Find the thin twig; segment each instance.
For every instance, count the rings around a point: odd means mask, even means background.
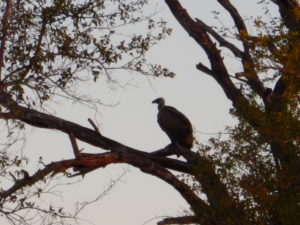
[[[79,151],[78,145],[76,141],[76,139],[73,133],[71,132],[69,135],[70,140],[72,145],[73,151],[76,158],[80,158],[81,154],[80,153],[80,149]]]
[[[89,118],[88,117],[88,121],[92,126],[97,133],[101,134],[98,128],[93,121]]]

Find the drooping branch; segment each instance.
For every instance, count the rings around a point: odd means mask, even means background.
[[[1,76],[2,70],[2,68],[4,64],[4,58],[6,42],[7,37],[8,33],[9,25],[9,21],[11,16],[12,4],[12,0],[6,0],[6,6],[4,14],[2,20],[2,35],[1,39],[0,54],[0,81],[2,80]]]

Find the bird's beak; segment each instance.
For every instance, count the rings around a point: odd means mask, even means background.
[[[152,101],[152,104],[157,103],[158,105],[158,99],[156,99]]]

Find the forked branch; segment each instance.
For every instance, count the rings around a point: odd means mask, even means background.
[[[260,97],[263,97],[265,90],[263,83],[260,80],[255,70],[255,68],[252,57],[250,53],[250,49],[248,41],[248,36],[249,36],[246,25],[245,24],[243,19],[236,8],[231,4],[230,0],[218,0],[219,3],[228,11],[232,18],[234,22],[239,33],[240,39],[243,45],[244,49],[242,56],[242,62],[245,73],[250,86]]]
[[[80,166],[93,169],[107,166],[107,165],[115,163],[127,163],[138,168],[144,172],[150,174],[159,178],[174,187],[182,196],[192,207],[197,207],[198,211],[200,210],[204,215],[212,215],[212,213],[209,206],[194,193],[190,188],[190,187],[178,179],[178,178],[165,168],[154,162],[145,156],[122,152],[108,152],[110,153],[92,154],[86,155],[82,158],[78,159],[72,159],[55,162],[46,165],[44,169],[37,171],[34,175],[25,177],[23,179],[19,180],[10,188],[2,192],[0,197],[4,198],[8,197],[17,191],[25,187],[33,184],[44,179],[53,172],[55,174],[60,172],[64,172],[68,169],[73,167]]]
[[[203,27],[203,29],[204,29],[218,41],[220,45],[221,46],[225,47],[231,51],[236,57],[241,58],[243,57],[243,52],[233,44],[228,41],[223,37],[220,35],[212,28],[206,24],[201,20],[196,18],[196,20],[197,24]]]
[[[265,116],[262,111],[258,108],[250,104],[249,102],[238,88],[234,84],[232,81],[225,65],[219,49],[217,48],[216,44],[212,41],[207,32],[204,28],[191,18],[187,12],[182,6],[178,0],[164,0],[169,7],[174,16],[177,20],[192,38],[202,47],[209,59],[211,66],[209,73],[213,78],[217,81],[224,91],[228,99],[230,99],[240,115],[252,125],[256,130],[262,131],[263,123],[265,120]],[[261,91],[265,89],[260,85],[260,84],[254,76],[253,85],[257,88],[263,97],[264,92]],[[201,63],[197,66],[202,70],[206,70]]]

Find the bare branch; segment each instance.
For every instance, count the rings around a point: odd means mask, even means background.
[[[233,19],[236,26],[239,31],[240,35],[243,32],[247,32],[246,26],[243,19],[240,15],[236,8],[231,4],[230,0],[218,0],[218,1],[230,14]],[[247,43],[242,43],[246,46],[247,48]]]
[[[263,97],[265,90],[263,84],[259,79],[254,67],[254,65],[252,57],[250,53],[250,50],[248,42],[244,37],[248,37],[248,32],[245,24],[243,19],[240,15],[236,8],[233,6],[229,0],[218,0],[218,1],[230,14],[238,30],[240,37],[241,40],[243,44],[244,50],[242,57],[242,61],[246,76],[247,80],[248,80],[251,87],[259,96]]]
[[[101,134],[98,128],[93,121],[89,118],[88,117],[88,121],[92,126],[97,133]]]
[[[196,65],[196,67],[197,69],[209,75],[214,76],[214,75],[213,71],[200,62]]]
[[[171,144],[170,144],[165,147],[165,148],[154,151],[150,153],[151,155],[160,157],[164,157],[168,156],[173,155],[176,153],[173,148],[175,147]]]
[[[69,134],[69,137],[72,145],[73,151],[76,158],[80,158],[81,155],[80,152],[78,145],[76,141],[76,139],[72,132]]]
[[[197,23],[197,24],[201,26],[219,42],[220,46],[222,46],[228,48],[236,57],[241,58],[243,57],[243,52],[233,44],[228,41],[221,36],[215,31],[201,20],[197,18],[195,19]]]
[[[85,153],[81,153],[78,146],[75,136],[74,137],[73,133],[72,131],[69,135],[70,140],[72,145],[73,151],[76,159],[79,159],[85,157],[91,157],[95,155],[96,154]],[[68,177],[83,176],[88,173],[96,169],[97,169],[97,167],[93,167],[85,166],[79,165],[81,166],[74,166],[73,169],[74,171],[78,172],[78,173],[70,175],[67,175]]]
[[[145,151],[141,151],[127,146],[118,142],[101,135],[95,131],[72,122],[44,113],[18,105],[15,101],[13,101],[7,93],[0,91],[0,104],[5,107],[11,110],[15,120],[16,119],[36,127],[51,129],[55,129],[63,132],[67,134],[73,133],[74,137],[87,143],[100,148],[117,152],[131,153],[139,155],[146,155],[154,161],[170,169],[182,172],[191,173],[191,165],[187,163],[178,160],[155,156]]]

